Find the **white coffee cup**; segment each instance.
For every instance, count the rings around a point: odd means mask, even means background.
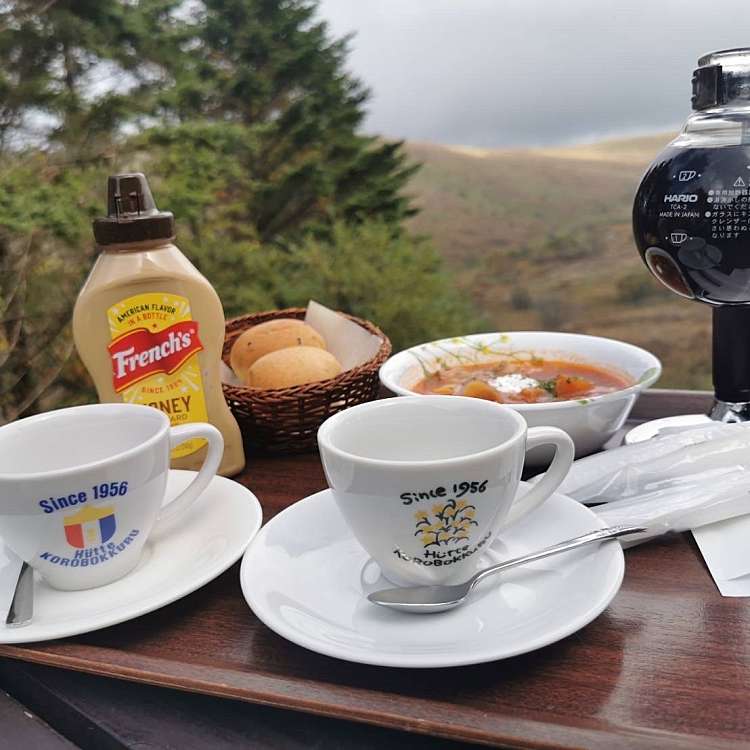
[[[554,427],[528,428],[523,418],[512,409],[483,399],[439,396],[395,397],[356,406],[330,417],[319,429],[318,442],[325,473],[339,508],[360,543],[380,567],[384,575],[397,585],[436,584],[467,578],[498,533],[514,533],[509,526],[539,506],[550,497],[568,473],[574,457],[574,444],[566,433]],[[556,447],[555,457],[544,476],[532,488],[516,498],[526,450],[550,443]]]
[[[69,591],[105,585],[129,573],[136,566],[154,523],[177,519],[193,504],[214,476],[224,451],[222,434],[210,424],[197,423],[171,428],[167,415],[151,407],[129,404],[98,404],[56,410],[16,421],[0,428],[0,535],[9,548],[43,575],[51,586]],[[190,438],[204,438],[209,445],[203,465],[191,484],[162,511],[172,448]]]

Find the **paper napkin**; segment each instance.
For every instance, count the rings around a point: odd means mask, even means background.
[[[583,503],[596,505],[594,510],[607,525],[638,523],[649,530],[645,533],[623,540],[623,547],[633,546],[663,533],[691,530],[718,589],[725,596],[750,596],[750,424],[707,423],[659,435],[648,440],[614,448],[576,462],[559,490]]]
[[[741,597],[750,596],[750,516],[746,515],[725,520],[695,529],[692,532],[712,576],[721,594],[728,597]]]
[[[308,304],[305,321],[309,325],[318,331],[325,339],[328,351],[339,361],[344,371],[352,369],[365,363],[376,355],[382,343],[382,339],[340,314],[310,299]]]

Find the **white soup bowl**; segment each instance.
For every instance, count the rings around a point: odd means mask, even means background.
[[[522,415],[529,427],[552,426],[562,429],[574,440],[577,458],[597,451],[623,426],[640,392],[652,385],[660,376],[662,367],[658,358],[644,349],[614,339],[578,334],[550,332],[493,332],[439,340],[419,345],[398,353],[387,360],[380,369],[381,383],[399,397],[416,395],[414,388],[424,377],[442,369],[460,365],[497,361],[510,355],[525,358],[537,356],[599,366],[623,375],[634,382],[631,386],[598,396],[575,400],[506,405]],[[527,464],[538,466],[548,461],[551,455],[549,450],[536,449],[527,456]]]

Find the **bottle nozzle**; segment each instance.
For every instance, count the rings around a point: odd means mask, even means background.
[[[118,218],[129,218],[133,216],[149,215],[158,212],[146,177],[141,173],[113,175],[108,178],[108,216]]]
[[[126,173],[109,176],[107,187],[107,217],[94,220],[94,232],[98,245],[121,244],[159,239],[172,239],[174,235],[174,219],[172,213],[159,211],[156,205],[145,175],[141,173]]]

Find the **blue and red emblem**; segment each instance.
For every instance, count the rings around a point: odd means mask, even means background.
[[[115,532],[116,526],[114,508],[110,506],[101,507],[89,506],[72,515],[65,517],[64,522],[64,527],[66,539],[71,546],[82,549],[104,543],[111,539]]]

